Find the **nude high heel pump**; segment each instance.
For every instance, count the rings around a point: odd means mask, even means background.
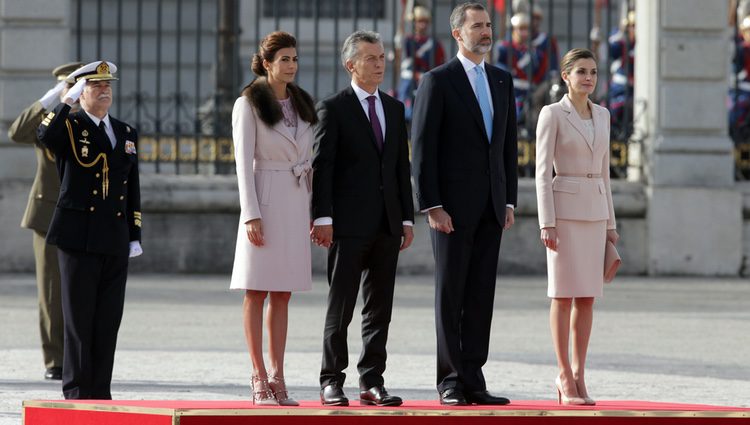
[[[269,376],[269,384],[274,397],[278,404],[282,406],[299,406],[299,403],[295,399],[290,398],[285,384],[284,378],[280,378],[276,376]]]
[[[555,380],[555,386],[557,391],[558,399],[558,404],[571,405],[585,405],[585,400],[580,397],[569,397],[564,393],[563,388],[559,375]]]
[[[583,404],[588,405],[592,405],[590,406],[596,405],[596,401],[589,397],[588,396],[585,391],[581,391],[581,389],[578,381],[576,379],[576,388],[578,392],[579,395],[584,394],[582,397],[585,403]]]
[[[279,405],[269,385],[268,379],[262,379],[255,375],[252,375],[251,381],[252,401],[254,405],[260,405],[264,406],[273,405]]]

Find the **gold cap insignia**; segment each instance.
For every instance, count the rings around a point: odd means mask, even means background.
[[[110,70],[108,65],[107,63],[103,61],[97,66],[96,71],[97,74],[110,74]]]

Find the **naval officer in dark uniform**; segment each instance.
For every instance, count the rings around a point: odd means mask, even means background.
[[[37,160],[37,170],[30,192],[26,209],[21,222],[21,227],[33,230],[33,245],[38,293],[39,321],[43,358],[46,369],[44,379],[62,380],[63,352],[63,343],[64,337],[59,268],[56,247],[46,243],[46,236],[59,194],[60,183],[57,173],[54,155],[47,149],[40,145],[37,136],[37,129],[49,110],[58,103],[72,85],[67,79],[69,74],[84,64],[78,61],[57,66],[51,73],[59,80],[57,85],[23,111],[12,124],[8,131],[9,138],[15,142],[34,146]]]
[[[46,240],[57,247],[61,277],[62,299],[65,332],[64,341],[63,391],[65,399],[111,399],[110,387],[117,335],[122,316],[129,257],[141,254],[141,221],[136,129],[108,115],[112,102],[111,80],[115,80],[116,66],[110,62],[98,61],[83,66],[69,75],[76,82],[63,99],[43,120],[38,130],[39,141],[54,153],[61,184],[60,194]],[[71,106],[78,99],[82,110],[71,113]]]

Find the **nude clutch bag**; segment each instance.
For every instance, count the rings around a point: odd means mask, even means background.
[[[605,248],[604,269],[604,282],[609,283],[613,280],[615,276],[617,271],[621,264],[621,258],[617,251],[615,245],[611,242],[607,240]]]

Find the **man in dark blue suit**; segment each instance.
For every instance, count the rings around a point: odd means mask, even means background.
[[[424,75],[417,92],[413,120],[413,172],[420,210],[427,213],[436,266],[437,387],[441,403],[446,405],[489,404],[500,405],[510,403],[507,398],[494,396],[487,392],[482,367],[487,362],[499,249],[503,230],[512,227],[517,194],[517,147],[514,93],[511,74],[483,62],[492,45],[492,26],[488,12],[480,3],[463,3],[454,9],[450,18],[452,34],[458,45],[459,51],[456,58]]]
[[[110,389],[117,335],[123,311],[129,257],[141,255],[141,218],[136,129],[108,115],[112,100],[111,80],[115,80],[116,66],[110,62],[98,61],[87,64],[69,75],[76,83],[42,122],[37,133],[40,142],[54,154],[61,185],[59,197],[47,235],[47,242],[57,246],[60,266],[64,330],[63,393],[66,399],[111,399]],[[80,99],[81,111],[71,112],[71,106]]]

